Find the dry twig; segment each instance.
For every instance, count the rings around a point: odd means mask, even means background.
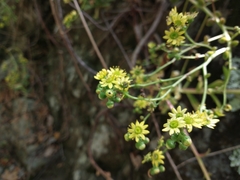
[[[74,2],[74,4],[76,8],[80,18],[87,33],[90,40],[97,55],[102,65],[106,70],[107,68],[107,64],[105,62],[104,58],[102,56],[101,52],[99,50],[98,46],[97,46],[95,41],[90,30],[89,29],[89,28],[84,17],[80,7],[77,1],[78,0],[73,0]]]
[[[132,66],[135,66],[137,57],[142,48],[146,43],[151,35],[153,34],[157,27],[159,23],[162,18],[163,12],[166,10],[168,2],[167,4],[166,0],[162,0],[162,2],[159,8],[157,13],[156,18],[152,24],[150,28],[138,44],[134,51],[132,55],[131,62],[132,60]]]

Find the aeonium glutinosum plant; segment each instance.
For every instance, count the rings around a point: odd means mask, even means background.
[[[149,170],[150,176],[165,171],[164,162],[166,151],[177,147],[182,150],[186,150],[192,143],[189,133],[195,128],[201,129],[205,127],[213,129],[219,121],[219,117],[224,115],[223,111],[232,109],[227,103],[227,87],[232,67],[232,48],[239,43],[235,39],[240,32],[240,27],[229,27],[225,25],[225,21],[220,17],[210,11],[202,1],[189,0],[196,6],[209,16],[210,20],[217,24],[223,33],[212,37],[205,36],[203,42],[196,42],[188,35],[187,30],[191,23],[197,15],[197,12],[189,13],[178,13],[176,7],[172,9],[166,19],[169,30],[166,30],[163,38],[166,40],[166,44],[157,45],[151,41],[148,46],[151,59],[157,59],[156,51],[161,51],[167,54],[168,61],[160,66],[157,66],[155,70],[147,74],[141,65],[136,66],[128,73],[119,67],[112,67],[109,69],[103,69],[94,76],[99,82],[96,92],[101,100],[105,100],[108,108],[114,107],[114,104],[120,102],[126,98],[134,100],[134,112],[144,114],[138,119],[130,124],[124,137],[126,141],[135,141],[135,145],[137,149],[141,150],[145,149],[150,140],[147,136],[149,133],[147,120],[152,112],[163,102],[167,101],[173,104],[178,104],[171,99],[178,99],[183,92],[181,87],[187,87],[190,83],[192,79],[198,77],[198,86],[201,88],[196,88],[195,91],[202,90],[202,99],[196,111],[188,112],[186,108],[179,106],[175,108],[170,107],[169,117],[162,128],[162,132],[168,132],[170,137],[167,139],[161,137],[155,150],[146,154],[143,159],[142,163],[151,162],[152,168]],[[221,54],[226,60],[223,70],[224,77],[220,84],[218,84],[218,88],[210,88],[208,79],[210,75],[207,68],[210,62]],[[185,64],[180,72],[176,71],[166,78],[164,71],[165,68],[180,60],[202,60],[198,66],[192,68],[187,72]],[[217,107],[214,111],[206,108],[206,98],[208,94],[212,97]],[[147,94],[139,94],[136,96],[132,95],[135,89],[140,88],[146,90]],[[222,44],[220,48],[211,45],[212,41],[217,41]],[[219,101],[214,94],[221,92],[223,96],[222,101]],[[205,49],[204,54],[196,51],[200,47]]]

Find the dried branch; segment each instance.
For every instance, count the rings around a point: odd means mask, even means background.
[[[90,30],[89,29],[89,28],[84,17],[80,7],[77,1],[78,0],[73,0],[74,2],[74,4],[76,8],[80,18],[87,33],[90,40],[97,55],[102,65],[106,70],[107,68],[107,64],[105,62],[103,57],[102,56],[101,52],[99,50],[98,46],[97,46],[95,41]]]
[[[201,155],[202,158],[209,157],[217,155],[228,152],[229,151],[230,151],[240,148],[240,145],[238,145],[231,147],[227,148],[217,151],[211,152],[213,153],[208,153]],[[187,160],[183,162],[176,166],[179,168],[180,168],[186,165],[187,164],[197,160],[196,157],[191,157],[193,158],[190,158]]]
[[[59,30],[61,36],[67,49],[69,52],[72,58],[75,68],[87,91],[90,92],[91,90],[87,83],[85,82],[82,74],[78,66],[77,62],[78,62],[90,72],[94,74],[96,73],[96,72],[87,66],[75,52],[72,47],[69,39],[67,35],[64,31],[64,28],[62,24],[58,15],[57,10],[55,5],[54,0],[49,0],[52,12],[53,15],[57,26]],[[91,99],[91,95],[89,93],[89,95]]]
[[[108,109],[107,109],[100,111],[97,115],[95,119],[95,123],[92,128],[90,134],[90,136],[87,147],[88,147],[88,151],[87,149],[88,155],[90,162],[95,169],[96,169],[97,173],[97,174],[101,174],[106,180],[114,180],[111,177],[111,176],[110,172],[107,172],[105,171],[99,166],[98,165],[94,159],[92,153],[91,148],[92,140],[94,133],[96,130],[97,124],[98,126],[99,118],[104,114],[105,114]]]
[[[82,75],[80,71],[80,70],[76,64],[78,64],[75,62],[77,62],[83,67],[91,73],[94,74],[96,74],[96,71],[86,65],[84,61],[78,56],[74,50],[66,33],[65,34],[65,29],[61,22],[61,21],[58,15],[57,10],[55,6],[54,0],[49,0],[53,16],[60,33],[60,34],[69,53],[73,59],[74,64],[77,71],[82,81],[83,79]],[[85,87],[87,87],[85,82]],[[91,88],[86,88],[89,89]]]
[[[162,0],[162,2],[159,8],[157,13],[156,18],[152,24],[150,28],[145,35],[138,44],[134,51],[132,55],[131,62],[132,60],[132,65],[133,67],[136,63],[136,60],[138,55],[142,48],[146,43],[152,34],[153,34],[157,27],[159,23],[162,18],[163,13],[166,9],[168,5],[167,1],[166,0]]]
[[[105,17],[104,14],[105,13],[102,13],[102,17],[107,27],[107,28],[113,37],[118,46],[124,57],[129,67],[132,67],[131,61],[130,60],[123,47],[120,41],[117,36],[114,32],[112,28],[111,29],[111,25],[107,22]],[[124,13],[121,13],[119,17],[118,15],[118,18],[124,15]]]

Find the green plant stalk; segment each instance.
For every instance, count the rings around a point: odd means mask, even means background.
[[[218,108],[222,107],[221,106],[221,103],[217,97],[216,95],[211,93],[210,95],[213,100]]]
[[[180,93],[185,94],[202,94],[203,92],[203,90],[198,90],[194,88],[182,88],[181,90],[180,88]],[[226,92],[228,94],[240,94],[240,89],[227,89]],[[208,91],[208,94],[222,94],[223,90],[221,89],[211,89],[211,92]]]
[[[145,87],[155,84],[165,82],[173,81],[178,79],[182,77],[180,76],[175,77],[166,79],[160,79],[156,81],[151,82],[142,84],[136,84],[130,85],[130,89],[132,87]]]
[[[173,58],[173,59],[162,66],[158,68],[154,71],[150,73],[144,75],[144,77],[147,77],[152,76],[160,71],[171,64],[173,64],[176,60],[176,58]],[[196,48],[198,46],[196,45],[192,45],[191,43],[191,46],[183,50],[180,51],[182,52],[178,53],[181,55],[191,50],[192,49]]]
[[[230,49],[228,48],[223,48],[216,50],[206,61],[194,69],[189,72],[185,74],[179,79],[169,87],[171,88],[167,90],[161,97],[151,98],[147,98],[144,100],[153,101],[159,101],[166,97],[172,90],[174,88],[180,83],[184,80],[190,75],[203,68],[205,66],[206,68],[208,64],[215,58],[219,55],[223,53],[228,50]],[[135,100],[137,100],[140,98],[131,95],[127,92],[125,92],[124,95],[125,96]]]
[[[189,62],[189,60],[188,59],[184,61],[183,68],[182,66],[181,73],[179,74],[184,74],[186,70],[187,66]]]
[[[186,31],[185,34],[185,36],[192,44],[197,46],[198,47],[205,47],[209,49],[212,49],[212,47],[206,44],[202,43],[198,43],[193,40]]]
[[[202,99],[200,106],[200,112],[202,112],[205,108],[206,106],[205,105],[207,94],[208,85],[207,72],[207,67],[205,66],[203,66],[203,71],[204,83],[204,87]]]

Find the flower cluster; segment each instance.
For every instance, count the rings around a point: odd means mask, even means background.
[[[142,162],[143,163],[150,161],[151,161],[152,165],[152,167],[149,171],[150,175],[154,175],[165,171],[165,167],[163,166],[165,157],[163,154],[163,151],[162,151],[158,149],[157,149],[152,152],[152,153],[150,152],[144,156],[144,158]]]
[[[206,126],[213,129],[214,128],[216,123],[219,122],[219,119],[216,119],[216,118],[212,112],[203,111],[203,112],[198,111],[191,113],[187,112],[186,113],[187,109],[181,109],[180,105],[176,108],[178,109],[172,108],[171,113],[169,113],[169,115],[171,118],[166,121],[168,122],[163,125],[164,126],[163,131],[167,132],[168,130],[170,135],[175,134],[179,134],[183,128],[185,128],[190,132],[192,131],[193,127],[200,128],[201,128],[204,126]]]
[[[169,16],[167,18],[167,25],[172,25],[169,30],[170,31],[166,30],[165,32],[165,36],[163,38],[167,40],[167,43],[168,45],[179,46],[184,43],[184,41],[185,37],[183,35],[187,29],[187,28],[192,21],[197,15],[197,13],[178,13],[176,7],[175,7],[169,12]]]
[[[128,131],[124,136],[125,140],[127,141],[131,140],[135,140],[136,142],[135,146],[136,146],[137,149],[141,150],[145,149],[146,145],[149,141],[149,138],[145,137],[146,134],[149,134],[149,131],[145,129],[149,126],[147,125],[146,125],[144,121],[140,122],[140,124],[138,120],[137,119],[135,124],[133,123],[129,126]]]
[[[130,86],[130,83],[131,81],[128,76],[126,72],[118,67],[114,67],[107,70],[108,69],[103,69],[97,73],[94,77],[96,79],[100,81],[97,87],[96,92],[98,95],[99,99],[105,99],[107,98],[108,100],[106,104],[108,108],[112,108],[113,107],[115,102],[120,102],[124,96],[124,93],[127,92]]]

